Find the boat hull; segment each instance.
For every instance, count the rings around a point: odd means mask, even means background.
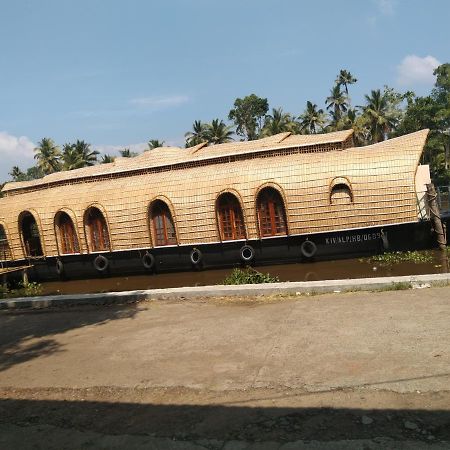
[[[259,240],[235,241],[220,243],[165,247],[91,254],[65,255],[28,261],[34,266],[28,272],[29,279],[36,281],[47,281],[63,279],[79,279],[126,275],[151,274],[182,271],[204,270],[217,268],[238,267],[248,265],[265,265],[295,263],[366,256],[381,253],[385,251],[398,251],[431,248],[434,242],[429,221],[384,227],[377,227],[298,236],[283,236]],[[243,256],[254,256],[248,261],[242,260],[242,246],[249,246]],[[22,260],[9,263],[7,267],[24,265]],[[104,257],[107,261],[106,268],[100,263],[105,263]],[[193,262],[197,257],[199,257],[198,263]],[[200,251],[193,256],[192,251]]]

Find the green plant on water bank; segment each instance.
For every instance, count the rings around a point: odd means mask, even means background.
[[[0,298],[8,298],[27,297],[31,297],[38,296],[42,294],[42,287],[39,283],[33,282],[20,282],[17,287],[12,289],[7,286],[0,286]]]
[[[402,252],[398,251],[396,252],[391,252],[373,256],[365,260],[371,263],[377,262],[383,265],[400,264],[398,263],[409,262],[418,264],[423,263],[433,263],[433,254],[429,251],[410,251]]]
[[[280,282],[278,276],[272,276],[269,274],[264,274],[253,269],[249,267],[248,268],[242,269],[237,268],[232,271],[230,275],[226,277],[223,281],[223,285],[230,285],[253,284],[260,284],[265,283]]]

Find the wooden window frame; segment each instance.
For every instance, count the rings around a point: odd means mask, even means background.
[[[224,192],[216,199],[216,212],[218,223],[220,237],[222,241],[245,240],[246,238],[246,230],[243,212],[239,199],[232,193],[228,192]],[[225,234],[226,229],[231,229],[231,236]]]
[[[278,236],[284,236],[288,235],[288,231],[287,216],[284,201],[282,196],[278,190],[272,187],[265,187],[258,192],[256,206],[260,238]],[[264,226],[263,221],[264,216],[269,217],[270,229]],[[262,209],[262,205],[263,200],[267,207],[268,214]],[[271,196],[271,198],[265,199],[262,196]],[[277,210],[278,210],[282,213],[280,215]],[[280,227],[276,226],[279,222]],[[276,228],[280,228],[279,232]],[[279,200],[278,204],[276,200]]]
[[[74,222],[68,213],[64,211],[59,211],[56,216],[56,225],[59,241],[59,249],[61,254],[80,254],[80,245]]]
[[[85,226],[87,227],[89,238],[89,248],[90,252],[97,252],[110,251],[111,249],[109,230],[108,224],[104,215],[98,207],[92,206],[85,212]],[[91,215],[95,212],[96,216]]]
[[[339,203],[333,203],[332,199],[334,191],[338,189],[344,189],[348,191],[350,202],[344,204],[352,204],[354,200],[353,193],[351,187],[345,182],[337,182],[332,185],[330,190],[329,201],[330,205],[336,205]]]
[[[38,223],[35,217],[31,212],[27,211],[22,214],[19,220],[20,230],[20,234],[23,244],[24,251],[25,257],[29,258],[40,257],[44,256],[44,254],[41,235]],[[28,228],[29,233],[25,233],[24,224],[27,220],[29,221]],[[38,236],[33,236],[31,228],[35,224],[35,230]],[[31,250],[30,243],[37,244],[35,249]]]
[[[160,247],[178,244],[177,239],[175,224],[171,210],[165,201],[158,199],[153,201],[150,208],[150,217],[152,224],[154,239],[154,243],[155,247]],[[173,231],[173,237],[170,236],[170,231],[169,226]],[[160,220],[160,227],[157,221],[158,217]]]
[[[0,224],[0,261],[7,261],[12,260],[12,254],[11,247],[10,247],[7,235],[6,228],[3,224]]]

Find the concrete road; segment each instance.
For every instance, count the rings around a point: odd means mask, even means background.
[[[441,448],[435,439],[448,440],[450,427],[450,288],[440,288],[370,293],[331,294],[308,297],[281,297],[148,302],[130,306],[88,307],[19,312],[3,312],[0,316],[0,406],[3,410],[3,439],[18,439],[17,426],[35,427],[37,422],[49,435],[48,427],[67,427],[106,434],[127,433],[128,428],[119,427],[122,410],[115,410],[108,423],[93,425],[104,404],[174,405],[240,407],[234,411],[235,422],[208,427],[208,410],[196,410],[195,421],[187,427],[184,421],[172,427],[193,446],[193,436],[203,436],[221,443],[236,439],[242,444],[267,439],[265,428],[249,436],[245,431],[256,419],[246,408],[255,408],[273,424],[274,449],[295,438],[311,439],[324,438],[323,421],[308,435],[302,433],[304,422],[294,423],[299,434],[291,435],[286,431],[291,416],[307,409],[310,415],[325,413],[314,408],[330,408],[330,414],[344,414],[334,421],[336,432],[324,440],[336,442],[350,437],[360,439],[382,436],[395,440],[395,446],[422,439]],[[395,432],[374,428],[374,410],[392,411],[400,418]],[[67,418],[68,400],[73,409],[79,402],[90,401],[80,411],[92,411],[91,421],[80,422],[73,413]],[[140,412],[153,418],[158,439],[169,438],[161,423],[168,413]],[[349,423],[365,421],[364,435],[343,424],[348,414],[354,418]],[[20,423],[24,411],[39,418]],[[184,413],[175,412],[170,417],[176,423]],[[375,422],[389,424],[386,413]],[[415,410],[415,419],[402,413]],[[55,417],[64,418],[63,423],[54,423]],[[283,416],[287,426],[278,426]],[[148,431],[143,424],[138,433]],[[217,433],[207,434],[213,428]]]

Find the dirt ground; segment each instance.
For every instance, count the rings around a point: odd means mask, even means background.
[[[0,314],[0,449],[162,448],[188,449],[278,449],[315,448],[319,449],[450,448],[450,291],[449,287],[418,290],[324,295],[310,297],[230,298],[146,302],[134,305],[56,309],[37,311],[7,312]]]

